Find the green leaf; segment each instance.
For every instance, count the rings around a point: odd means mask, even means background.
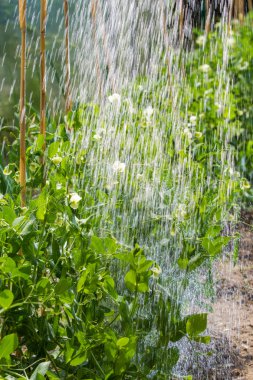
[[[48,157],[51,158],[57,154],[60,144],[59,142],[54,142],[50,144],[48,148]]]
[[[45,380],[45,377],[41,374],[37,374],[36,379],[37,380]]]
[[[196,336],[198,337],[193,337],[192,339],[197,342],[199,343],[208,344],[211,342],[211,337],[209,336]]]
[[[137,267],[136,272],[138,273],[142,273],[148,271],[149,269],[154,263],[152,260],[147,260],[145,259],[147,258],[143,257],[144,258],[143,262],[137,264]]]
[[[187,334],[191,337],[195,337],[201,333],[206,330],[207,326],[207,313],[200,313],[202,314],[198,314],[192,315],[187,318],[186,329]]]
[[[175,347],[171,347],[173,348],[169,348],[168,350],[169,364],[171,369],[176,365],[178,361],[180,356],[179,349]]]
[[[51,371],[47,371],[47,373],[46,374],[49,380],[60,380],[60,378],[52,372]]]
[[[188,265],[187,267],[189,271],[195,270],[197,268],[204,262],[205,258],[205,256],[201,253],[199,253],[195,255],[189,260]]]
[[[46,375],[47,372],[51,363],[50,361],[46,361],[48,362],[43,362],[38,365],[35,370],[32,374],[30,378],[30,380],[42,380],[41,376],[39,377],[38,375],[42,375],[42,376]]]
[[[37,211],[36,215],[37,219],[41,220],[42,221],[44,220],[47,208],[47,194],[45,189],[44,189],[39,196],[37,200]]]
[[[49,279],[46,277],[42,277],[41,280],[40,279],[36,285],[36,288],[39,293],[43,293],[43,292],[45,293],[46,288],[50,286],[51,285]]]
[[[10,354],[11,354],[15,351],[18,346],[18,339],[16,334],[9,334],[11,335],[6,335],[0,342],[0,359],[6,358],[7,359],[8,359]]]
[[[43,134],[39,134],[37,138],[35,147],[36,151],[42,151],[42,150],[44,143],[44,136]]]
[[[55,293],[58,295],[63,293],[67,291],[67,290],[71,288],[72,284],[72,280],[69,278],[61,278],[59,282],[55,287]]]
[[[9,274],[7,273],[12,273],[16,268],[16,264],[14,260],[9,257],[3,257],[1,258],[0,259],[0,270],[4,273]]]
[[[121,338],[117,340],[116,345],[120,348],[127,346],[129,342],[129,338],[128,337],[124,337],[122,338]]]
[[[223,248],[231,241],[232,237],[224,237],[222,236],[215,239],[203,238],[202,243],[203,248],[207,251],[210,256],[214,257],[221,253]]]
[[[125,283],[127,287],[130,291],[135,291],[136,289],[136,284],[137,286],[136,280],[137,282],[136,276],[136,272],[134,270],[130,270],[126,275],[124,281],[125,279]]]
[[[96,236],[92,236],[91,239],[90,248],[97,253],[103,254],[104,253],[105,253],[104,245],[103,243],[103,239]]]
[[[71,366],[78,366],[84,363],[87,359],[87,355],[86,351],[83,351],[81,352],[72,359],[70,363]]]
[[[82,273],[78,281],[77,286],[77,292],[80,292],[83,288],[86,281],[87,277],[89,273],[89,272],[85,267],[85,269]]]
[[[186,270],[188,266],[189,260],[187,257],[181,256],[177,261],[179,268],[183,270]]]
[[[2,211],[3,209],[3,217],[6,222],[10,225],[12,225],[12,224],[16,217],[15,211],[11,208],[7,206],[3,206]]]
[[[220,234],[222,229],[221,226],[217,225],[215,225],[210,227],[209,227],[205,235],[205,237],[210,237],[208,238],[216,237]]]
[[[99,254],[114,254],[117,248],[117,245],[115,240],[108,237],[106,238],[100,238],[94,235],[91,238],[90,248],[94,251]]]
[[[146,282],[141,282],[137,284],[137,288],[138,292],[144,293],[148,291],[149,289],[148,283]]]
[[[8,309],[11,305],[14,299],[14,295],[13,294],[10,290],[7,289],[1,292],[0,293],[0,306],[5,309]]]

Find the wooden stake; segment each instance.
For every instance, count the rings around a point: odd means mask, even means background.
[[[40,132],[44,137],[44,142],[43,151],[45,151],[46,145],[46,28],[47,6],[47,0],[41,0],[40,26]],[[42,158],[42,165],[45,161],[44,155]]]
[[[244,4],[244,0],[239,0],[238,8],[239,12],[239,20],[242,21],[243,21],[245,14]]]
[[[92,0],[91,6],[92,26],[92,32],[94,43],[94,47],[96,54],[96,69],[98,88],[98,94],[99,98],[101,96],[102,86],[102,81],[100,67],[100,56],[97,44],[97,33],[96,29],[97,19],[97,14],[98,0]]]
[[[179,11],[179,32],[180,42],[183,42],[184,36],[184,0],[180,0]]]
[[[244,4],[244,0],[238,0],[238,10],[239,20],[242,21],[243,21],[245,14]]]
[[[208,35],[210,33],[211,29],[212,11],[212,6],[210,2],[210,0],[206,0],[206,10],[208,10],[207,13],[206,21],[205,26],[205,33]]]
[[[21,33],[21,64],[20,87],[20,175],[21,197],[21,207],[25,207],[26,201],[26,109],[25,105],[26,101],[26,0],[19,0],[19,17]]]
[[[248,10],[251,11],[252,11],[253,7],[253,1],[252,0],[248,0]]]
[[[64,6],[65,26],[65,66],[66,70],[65,75],[65,110],[67,114],[71,109],[72,105],[70,91],[70,59],[69,38],[69,11],[68,0],[64,0]]]

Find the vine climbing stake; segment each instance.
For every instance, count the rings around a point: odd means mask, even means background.
[[[20,85],[20,169],[19,167],[20,173],[21,199],[21,207],[24,207],[26,203],[26,108],[25,104],[26,100],[26,0],[19,0],[19,18],[21,34],[21,62]]]
[[[43,166],[45,162],[44,152],[46,147],[46,29],[47,7],[47,0],[41,0],[40,23],[40,133],[44,138],[43,151],[42,162]]]
[[[64,0],[64,6],[65,26],[65,76],[65,110],[67,114],[71,109],[71,105],[70,86],[70,59],[69,38],[69,9],[68,0]]]

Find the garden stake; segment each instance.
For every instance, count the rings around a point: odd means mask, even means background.
[[[238,0],[238,12],[239,20],[242,22],[244,18],[245,14],[244,13],[244,0]]]
[[[94,43],[94,49],[98,48],[97,47],[97,39],[96,26],[97,14],[98,0],[92,0],[91,6],[92,26],[92,32]],[[98,94],[100,98],[102,87],[102,83],[101,76],[100,67],[99,63],[100,59],[99,51],[96,50],[96,70],[98,86],[99,89]]]
[[[26,90],[26,0],[19,0],[19,18],[21,33],[21,64],[20,87],[20,175],[21,197],[21,207],[24,207],[26,203],[26,155],[25,157],[26,151],[26,110],[25,106]]]
[[[183,42],[184,34],[183,36],[184,32],[184,0],[180,0],[179,13],[180,11],[179,18],[179,32],[180,42]]]
[[[230,31],[231,28],[231,23],[233,15],[234,5],[234,0],[230,0],[229,12],[228,19],[228,27]]]
[[[43,154],[41,162],[44,167],[45,161],[44,153],[46,146],[46,43],[45,39],[46,35],[46,28],[47,6],[47,0],[41,0],[40,26],[40,133],[44,138],[43,150]]]
[[[252,0],[248,0],[248,10],[251,11],[252,11],[253,7],[253,1]]]
[[[167,23],[166,10],[165,5],[163,0],[160,0],[160,3],[162,15],[162,24],[163,34],[164,44],[166,56],[168,78],[168,83],[170,83],[170,68],[169,49],[169,37],[167,27]]]
[[[210,33],[211,29],[212,11],[212,6],[210,2],[210,0],[207,0],[206,2],[206,6],[208,10],[206,19],[205,30],[206,35],[208,35]]]
[[[69,38],[69,11],[68,0],[64,0],[64,6],[65,26],[65,71],[66,69],[65,76],[65,102],[66,100],[65,106],[65,110],[67,114],[71,109],[70,85],[70,59]]]

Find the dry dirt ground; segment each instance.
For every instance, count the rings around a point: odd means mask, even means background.
[[[239,254],[239,261],[236,266],[228,260],[218,265],[216,278],[217,282],[217,301],[209,318],[209,324],[215,332],[212,336],[220,342],[220,349],[227,351],[228,360],[227,375],[222,371],[223,375],[216,374],[207,378],[223,380],[225,379],[234,380],[253,380],[253,212],[244,212],[242,215],[242,221],[239,227],[239,231],[241,235]],[[222,339],[225,345],[222,348]],[[223,362],[223,368],[227,365]]]

